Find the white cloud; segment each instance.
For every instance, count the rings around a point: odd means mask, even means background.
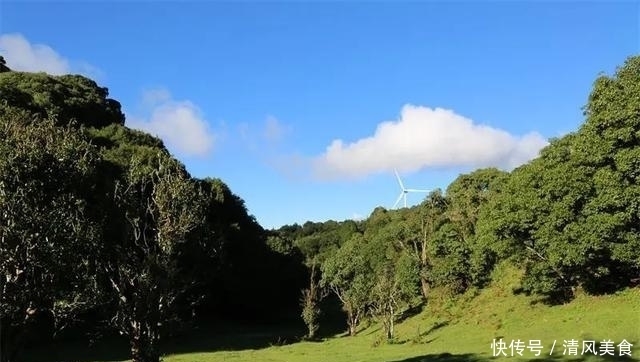
[[[290,131],[290,128],[282,123],[276,118],[272,116],[266,118],[263,136],[268,142],[276,142],[281,141],[286,134]]]
[[[250,136],[249,131],[250,133],[250,127],[248,123],[246,122],[241,122],[237,125],[237,129],[240,136],[241,140],[245,141],[249,140]]]
[[[286,136],[292,132],[292,127],[282,122],[274,116],[268,116],[260,123],[239,122],[236,126],[236,130],[238,139],[241,143],[241,145],[251,152],[257,152],[261,158],[275,151],[283,145],[283,141],[285,141]]]
[[[274,116],[267,116],[262,124],[243,122],[238,123],[237,130],[240,139],[246,143],[252,148],[259,143],[261,147],[268,144],[272,145],[284,140],[284,137],[292,131],[291,126],[282,122]]]
[[[157,88],[153,89],[150,89],[143,92],[142,99],[142,106],[149,108],[154,107],[165,102],[171,101],[171,94],[167,89],[163,88]]]
[[[141,103],[149,116],[143,117],[127,114],[127,126],[144,130],[161,138],[170,150],[188,156],[209,154],[216,139],[198,107],[189,101],[179,101],[173,100],[168,90],[161,88],[157,88],[144,92]],[[43,44],[33,44],[21,34],[1,34],[0,39],[0,53],[4,58],[8,67],[15,71],[44,72],[54,75],[74,73],[84,74],[94,79],[101,76],[102,72],[97,68],[83,61],[71,61],[59,54],[52,48]]]
[[[83,61],[71,61],[59,54],[52,47],[42,44],[36,44],[32,43],[21,34],[14,33],[0,35],[0,53],[4,58],[8,67],[16,71],[38,72],[42,71],[54,75],[59,75],[73,73],[77,73],[86,75],[95,78],[102,76],[102,72],[97,68]]]
[[[149,111],[149,116],[145,118],[127,115],[127,126],[148,132],[161,138],[172,152],[186,156],[206,156],[212,150],[216,137],[198,107],[190,101],[177,101],[173,100],[170,93],[165,89],[155,89],[145,92],[142,98],[142,103]]]
[[[405,105],[402,110],[400,120],[380,123],[372,136],[346,144],[341,140],[335,140],[327,147],[326,152],[313,160],[314,173],[316,177],[327,179],[344,178],[359,178],[370,174],[389,171],[396,167],[399,171],[411,172],[428,167],[488,167],[493,166],[507,169],[511,169],[536,157],[547,142],[540,134],[534,132],[521,136],[512,135],[503,130],[484,125],[475,124],[472,120],[459,115],[450,110],[409,105]]]

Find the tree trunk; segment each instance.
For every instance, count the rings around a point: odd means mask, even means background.
[[[156,350],[154,339],[149,328],[145,328],[143,322],[135,321],[130,324],[132,324],[130,337],[131,353],[132,362],[159,362],[160,358],[159,354]]]
[[[349,323],[349,335],[351,336],[355,336],[357,333],[356,325],[352,323]]]
[[[5,341],[7,337],[6,338],[6,333],[4,333],[4,324],[1,318],[0,319],[0,362],[9,362],[8,357],[9,356],[5,356],[7,353],[7,348],[5,347],[7,343]]]
[[[354,337],[357,333],[358,318],[358,314],[351,311],[348,311],[348,319],[349,335]]]
[[[19,361],[25,345],[26,328],[29,328],[24,325],[17,327],[12,327],[7,319],[3,322],[0,322],[0,362],[12,362]]]
[[[319,300],[321,297],[318,289],[319,289],[318,283],[316,279],[316,265],[314,261],[311,267],[310,279],[309,284],[309,288],[303,290],[302,305],[303,312],[301,313],[308,330],[307,337],[309,339],[314,339],[317,331],[319,329],[318,320],[320,309],[318,305]]]
[[[390,325],[390,321],[386,311],[385,311],[383,315],[382,316],[382,320],[383,330],[387,340],[390,340],[391,338],[391,334],[390,329],[391,331]]]
[[[423,295],[425,301],[428,301],[429,293],[430,289],[429,282],[423,277],[421,277],[421,291]]]
[[[144,362],[143,350],[144,348],[142,338],[142,333],[139,322],[132,322],[131,335],[130,334],[131,353],[131,357],[133,362]]]
[[[390,306],[389,324],[389,328],[387,337],[389,340],[393,339],[394,331],[394,310],[393,306]]]

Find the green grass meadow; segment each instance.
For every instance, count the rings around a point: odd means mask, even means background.
[[[495,271],[494,284],[478,293],[471,292],[456,298],[442,298],[433,301],[419,313],[397,324],[396,340],[391,343],[382,340],[382,330],[375,324],[364,326],[354,338],[340,333],[316,342],[294,342],[296,334],[300,335],[300,329],[278,328],[238,327],[198,331],[171,341],[165,347],[166,354],[164,358],[165,362],[219,362],[236,361],[293,362],[399,362],[441,361],[445,362],[472,361],[640,361],[640,288],[629,289],[614,295],[594,296],[580,295],[568,305],[548,306],[531,297],[512,293],[518,286],[519,275],[514,268],[503,265]],[[127,349],[125,344],[102,341],[91,347],[60,345],[34,354],[32,362],[77,361],[122,361],[127,359]],[[583,340],[612,340],[616,345],[625,340],[631,343],[631,357],[619,356],[619,348],[615,347],[615,356],[605,355],[581,354]],[[494,356],[491,346],[492,340],[501,338],[508,346],[512,340],[540,340],[543,349],[538,357],[527,348],[519,355],[511,356],[511,349],[506,350],[507,356]],[[563,355],[563,342],[574,339],[580,344],[576,355]],[[555,340],[554,354],[549,354]]]

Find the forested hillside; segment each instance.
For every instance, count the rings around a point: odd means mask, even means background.
[[[380,323],[385,339],[393,342],[398,321],[431,302],[487,287],[499,262],[520,266],[522,293],[539,296],[549,304],[569,303],[577,294],[607,294],[639,284],[640,275],[640,57],[631,57],[613,75],[597,77],[584,110],[584,123],[575,132],[551,141],[536,159],[509,172],[488,168],[461,175],[444,190],[432,191],[419,206],[394,210],[376,208],[366,220],[314,222],[284,226],[277,230],[264,230],[247,210],[242,199],[219,178],[195,179],[167,150],[160,139],[128,127],[118,101],[108,98],[108,90],[79,75],[52,76],[42,73],[0,72],[0,267],[1,362],[20,361],[23,350],[71,331],[117,333],[129,336],[133,361],[158,362],[163,339],[201,322],[304,322],[308,339],[319,338],[324,323],[335,322],[334,306],[343,312],[336,317],[349,335],[356,335],[365,323]]]
[[[98,327],[130,336],[132,357],[138,361],[157,360],[161,337],[190,321],[217,318],[251,320],[272,319],[297,306],[298,293],[306,279],[304,267],[270,248],[266,242],[268,235],[247,211],[243,201],[220,179],[194,179],[156,137],[128,128],[118,102],[108,97],[108,90],[79,75],[50,76],[45,73],[0,72],[0,207],[1,211],[0,278],[1,356],[3,362],[20,360],[20,352],[37,341],[83,324],[95,333]]]

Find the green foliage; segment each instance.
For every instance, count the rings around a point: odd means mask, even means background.
[[[420,260],[405,250],[398,243],[401,232],[397,224],[393,222],[381,227],[377,236],[368,242],[363,251],[367,257],[371,273],[370,278],[374,281],[368,296],[369,313],[382,324],[387,340],[392,340],[394,336],[394,326],[397,320],[406,309],[410,308],[412,304],[420,294]]]
[[[117,226],[121,233],[104,246],[101,261],[105,277],[111,286],[118,301],[117,313],[114,321],[120,332],[130,336],[134,361],[158,361],[159,355],[157,343],[161,336],[162,326],[174,316],[177,299],[187,291],[189,285],[176,262],[176,255],[189,240],[190,233],[204,220],[200,192],[184,171],[181,164],[167,155],[159,154],[155,163],[151,165],[146,157],[132,157],[122,179],[117,180],[113,196],[114,203],[107,227]]]
[[[31,322],[44,314],[52,315],[58,327],[64,324],[72,310],[81,309],[90,304],[91,280],[86,277],[92,275],[92,247],[96,241],[96,225],[87,219],[87,210],[98,157],[96,151],[83,136],[73,129],[56,127],[51,120],[37,120],[27,113],[0,105],[0,318],[1,346],[4,353],[3,358],[17,358],[14,353]]]
[[[484,243],[493,244],[493,250],[503,256],[516,255],[524,261],[526,270],[523,281],[524,290],[562,299],[571,298],[579,286],[592,293],[612,291],[628,285],[631,278],[636,277],[640,271],[639,254],[639,202],[640,196],[635,155],[639,154],[640,102],[636,96],[640,87],[640,60],[636,57],[628,60],[613,77],[602,76],[596,81],[585,112],[587,120],[577,132],[554,141],[542,151],[539,158],[513,172],[501,196],[490,202],[490,208],[478,223]]]
[[[313,261],[311,264],[311,271],[309,279],[309,287],[304,289],[302,292],[301,302],[302,306],[302,311],[301,315],[304,322],[307,327],[307,339],[314,339],[319,329],[319,320],[321,313],[319,303],[324,294],[321,290],[317,276],[317,264]]]
[[[448,186],[446,193],[449,205],[448,216],[452,223],[456,224],[456,228],[462,239],[470,239],[475,233],[475,228],[481,207],[489,200],[499,194],[504,184],[508,177],[508,173],[494,168],[489,168],[485,169],[480,169],[468,174],[461,175]]]
[[[477,170],[471,173],[459,176],[447,189],[447,209],[446,213],[447,221],[440,230],[434,244],[437,257],[434,263],[434,273],[437,277],[436,284],[450,286],[454,291],[461,292],[472,286],[483,286],[489,281],[488,276],[496,261],[496,257],[489,247],[478,240],[476,225],[483,209],[493,199],[500,195],[509,175],[505,172],[492,168]]]
[[[232,192],[226,184],[218,179],[206,179],[202,181],[211,192],[212,201],[207,209],[208,223],[221,242],[220,272],[214,279],[215,288],[213,295],[214,299],[206,303],[209,309],[216,308],[225,315],[244,320],[272,319],[281,318],[281,313],[298,314],[300,291],[308,281],[307,272],[302,264],[304,260],[299,251],[294,248],[290,254],[283,254],[268,244],[268,234],[248,212],[243,200]]]
[[[269,235],[267,238],[267,244],[271,250],[283,255],[292,255],[296,250],[291,240],[287,238],[283,237],[279,235]]]
[[[51,250],[61,261],[50,258],[51,265],[44,264],[38,275],[48,275],[50,280],[31,284],[20,295],[26,299],[3,304],[15,307],[17,313],[24,313],[30,295],[40,295],[36,308],[51,310],[57,323],[63,316],[76,317],[80,305],[93,308],[90,318],[111,318],[121,332],[130,336],[134,358],[155,360],[158,356],[157,341],[161,335],[195,316],[278,317],[277,310],[289,310],[298,306],[299,291],[305,282],[306,272],[301,253],[290,239],[267,243],[267,234],[247,211],[244,201],[219,179],[194,180],[181,163],[171,157],[160,139],[145,133],[127,128],[118,103],[108,97],[108,91],[87,78],[72,75],[55,77],[40,73],[7,72],[0,74],[1,115],[4,129],[13,132],[3,145],[6,154],[22,155],[14,159],[6,158],[6,165],[24,170],[25,175],[8,179],[27,185],[29,176],[41,189],[38,196],[45,205],[22,208],[32,213],[16,215],[27,228],[74,226],[84,232],[85,242],[75,249],[63,248],[61,243]],[[52,198],[66,186],[85,199],[73,210],[78,213],[63,219],[47,212],[65,213],[67,205]],[[91,170],[83,177],[63,172],[59,162],[79,162],[93,156]],[[37,202],[35,195],[29,199],[10,184],[2,184],[0,190],[8,194],[6,202],[22,196],[24,202]],[[47,148],[57,142],[69,146],[68,155],[60,156]],[[61,262],[86,260],[81,269],[70,271]],[[17,242],[18,237],[4,238],[16,245],[27,246]],[[65,283],[73,286],[73,293],[67,293]],[[92,296],[91,304],[79,297]],[[64,274],[69,281],[57,281]],[[19,133],[23,128],[36,131]],[[56,267],[68,274],[54,272]],[[63,178],[53,183],[54,176]]]
[[[308,330],[307,335],[307,339],[314,339],[319,329],[319,319],[321,312],[317,302],[317,297],[313,294],[313,290],[309,288],[310,289],[304,289],[301,301],[303,307],[301,316]]]
[[[585,233],[591,233],[593,239],[601,239],[611,251],[611,259],[617,263],[624,264],[636,270],[640,267],[639,239],[640,195],[640,157],[640,101],[637,97],[640,86],[640,57],[630,57],[613,77],[601,76],[596,81],[585,112],[587,119],[579,131],[581,136],[576,143],[576,157],[578,162],[586,167],[595,168],[593,183],[595,196],[585,205],[586,227]]]
[[[420,295],[420,291],[419,264],[409,255],[405,253],[400,253],[398,257],[393,264],[394,270],[394,277],[398,284],[398,292],[400,304],[403,308],[407,308],[413,306],[417,301],[416,297]]]
[[[365,239],[360,235],[356,235],[349,240],[335,253],[322,264],[322,278],[321,285],[328,288],[333,291],[342,303],[343,310],[347,313],[347,320],[350,335],[355,335],[359,324],[366,309],[369,299],[369,293],[373,284],[371,276],[373,272],[367,259],[366,254],[362,252],[366,245]]]
[[[503,356],[492,357],[491,340],[502,336],[508,345],[511,339],[540,340],[544,348],[539,358],[547,361],[568,362],[572,361],[595,362],[605,361],[607,356],[563,356],[563,341],[568,339],[587,340],[640,341],[640,331],[637,327],[640,322],[640,289],[635,288],[611,295],[594,297],[582,295],[568,305],[550,307],[540,303],[533,304],[537,298],[511,294],[511,289],[518,284],[520,274],[518,265],[505,269],[499,264],[494,273],[494,282],[477,293],[469,292],[458,298],[442,298],[450,307],[443,310],[432,301],[422,313],[402,320],[397,326],[395,343],[386,343],[386,336],[378,333],[380,326],[374,323],[354,337],[344,338],[335,335],[314,343],[302,342],[283,346],[274,342],[288,330],[281,324],[258,328],[245,326],[197,329],[167,347],[166,362],[226,362],[230,361],[345,362],[361,361],[374,362],[402,361],[407,362],[476,362],[485,361],[508,362],[536,360],[535,354],[525,349],[523,357]],[[91,360],[126,360],[122,352],[117,357],[113,351],[120,351],[117,345],[109,341],[90,347],[75,338],[67,344],[56,344],[54,348],[34,350],[32,361],[76,361],[88,356],[96,356]],[[640,345],[633,342],[632,354],[635,361],[640,353]],[[609,361],[621,360],[619,356],[609,356]],[[553,356],[548,355],[555,340]]]
[[[457,231],[452,223],[445,223],[438,231],[429,245],[430,265],[428,272],[428,281],[435,287],[449,287],[454,293],[461,293],[470,285],[472,277],[471,272],[471,246],[463,239],[458,236]]]
[[[113,124],[100,129],[92,128],[85,129],[86,133],[91,137],[93,141],[101,150],[102,157],[106,162],[104,165],[105,173],[116,179],[124,176],[124,172],[129,166],[131,160],[136,159],[140,166],[147,168],[146,172],[151,172],[153,165],[157,164],[159,155],[168,155],[169,153],[159,139],[143,132],[131,129],[118,124]]]
[[[163,142],[158,138],[147,133],[137,130],[128,128],[119,124],[111,124],[101,128],[93,128],[89,129],[89,132],[96,144],[102,147],[110,148],[119,147],[126,145],[139,146],[145,146],[158,149],[165,149]]]
[[[55,120],[60,125],[65,125],[70,121],[75,120],[78,125],[100,128],[113,124],[124,125],[124,116],[122,112],[120,103],[108,97],[108,88],[99,87],[94,81],[79,75],[71,75],[53,76],[42,73],[10,72],[0,72],[0,98],[6,100],[9,105],[20,108],[39,114],[44,118]]]
[[[315,259],[320,263],[332,254],[343,244],[355,234],[360,233],[356,223],[352,221],[336,222],[331,220],[324,223],[314,223],[308,222],[301,228],[299,237],[295,239],[295,245],[307,259]]]
[[[122,333],[130,335],[133,360],[157,361],[159,357],[158,342],[161,335],[193,317],[219,316],[254,321],[261,317],[276,319],[287,313],[304,320],[311,338],[319,327],[320,303],[326,289],[334,292],[346,313],[350,334],[354,336],[367,312],[381,322],[387,339],[394,339],[394,326],[401,315],[417,304],[447,299],[449,305],[476,296],[491,283],[492,271],[500,260],[508,259],[522,268],[517,288],[558,301],[574,297],[580,289],[590,293],[613,292],[630,285],[640,274],[640,97],[640,57],[632,57],[614,75],[597,78],[585,109],[586,122],[575,132],[550,142],[539,157],[509,173],[489,167],[459,176],[445,191],[433,191],[416,207],[394,210],[376,208],[366,221],[305,222],[266,232],[248,212],[244,201],[219,178],[193,179],[181,163],[172,157],[159,138],[125,127],[119,102],[108,98],[108,90],[79,75],[56,76],[10,71],[0,57],[0,315],[3,349],[21,339],[29,321],[44,313],[51,315],[57,329],[89,308],[99,318],[109,315]]]

